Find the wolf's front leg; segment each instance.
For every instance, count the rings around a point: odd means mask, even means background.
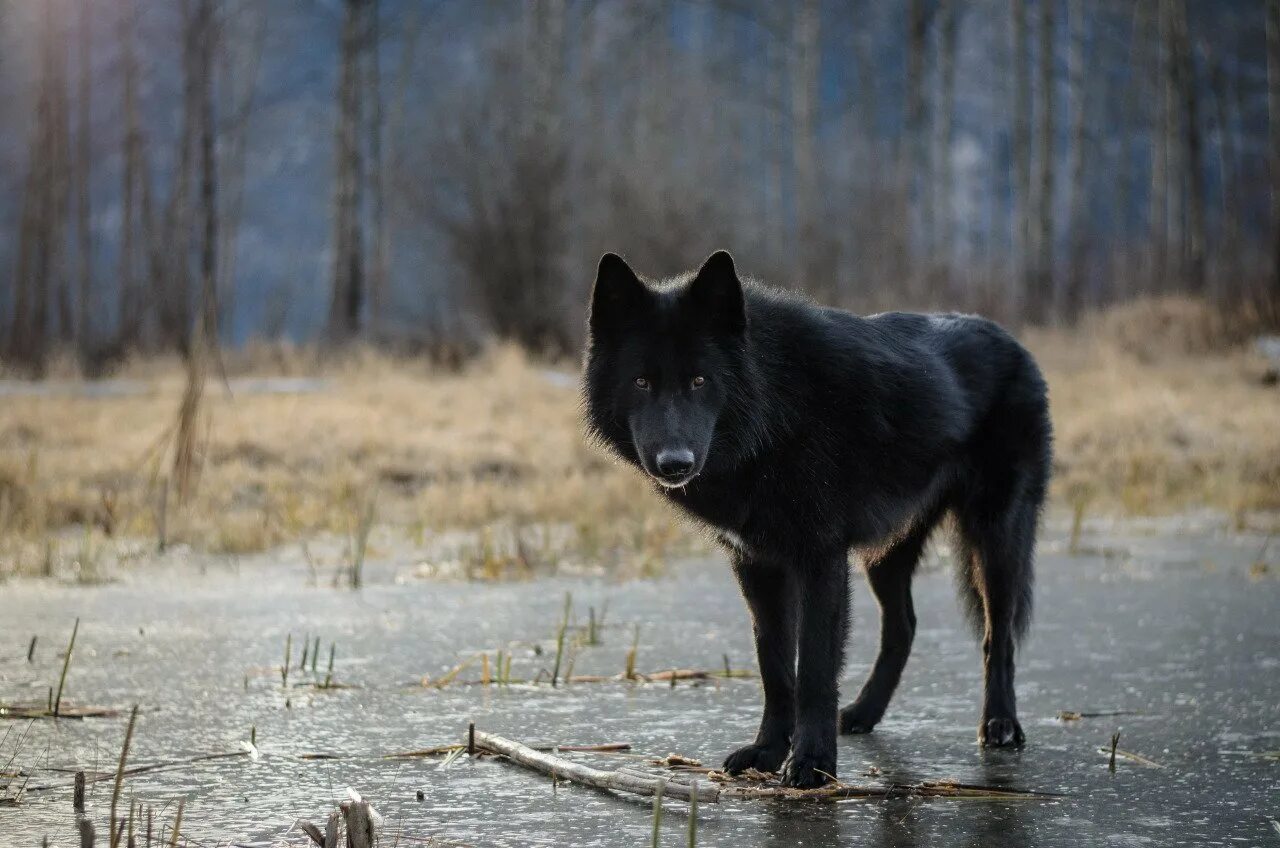
[[[757,656],[765,698],[763,717],[755,741],[729,755],[723,764],[727,773],[736,774],[751,768],[764,772],[777,772],[788,754],[792,735],[795,701],[796,634],[794,578],[788,569],[739,555],[734,561],[733,567],[752,617]]]
[[[846,558],[842,555],[822,557],[800,565],[797,571],[797,601],[799,612],[799,653],[795,724],[790,754],[784,765],[782,781],[785,785],[803,788],[819,786],[836,776],[836,748],[838,693],[837,681],[842,665],[849,618],[849,571]]]

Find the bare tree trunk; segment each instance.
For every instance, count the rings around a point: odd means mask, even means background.
[[[852,188],[854,193],[850,210],[850,218],[856,225],[855,261],[861,268],[854,278],[862,285],[869,275],[878,279],[886,277],[890,264],[898,259],[898,243],[902,234],[892,232],[898,225],[895,216],[887,215],[877,220],[865,214],[882,195],[886,147],[874,128],[880,102],[877,89],[877,65],[874,60],[876,45],[870,26],[852,27],[850,50],[855,64],[858,82],[858,104],[860,116],[854,124],[868,129],[857,137],[860,143]],[[896,188],[896,176],[891,176],[891,188]]]
[[[254,4],[251,12],[254,16],[247,36],[239,36],[223,31],[220,35],[223,83],[222,88],[221,108],[231,121],[219,133],[225,153],[219,157],[219,181],[221,202],[219,230],[218,283],[219,325],[227,328],[233,319],[237,291],[236,280],[237,238],[242,217],[248,128],[254,105],[254,96],[265,37],[268,10],[266,6]]]
[[[218,343],[217,276],[218,227],[217,184],[215,146],[216,120],[213,91],[213,60],[217,35],[217,26],[213,11],[213,0],[198,0],[194,25],[196,33],[197,107],[199,116],[200,190],[201,221],[203,230],[200,255],[201,281],[201,305],[199,321],[199,343],[214,349]]]
[[[90,230],[91,212],[91,167],[92,155],[91,132],[91,83],[92,69],[91,0],[80,0],[78,28],[79,47],[78,56],[79,83],[78,88],[78,124],[76,176],[77,182],[77,233],[79,240],[79,271],[73,336],[82,360],[87,356],[90,336],[89,319],[89,303],[93,285],[93,238]]]
[[[1053,218],[1054,195],[1055,82],[1053,71],[1055,39],[1055,1],[1042,0],[1040,7],[1038,62],[1038,175],[1034,196],[1033,272],[1026,302],[1026,318],[1035,323],[1042,323],[1048,320],[1048,306],[1052,302],[1054,237]]]
[[[1182,240],[1184,268],[1187,284],[1193,293],[1203,294],[1205,289],[1205,193],[1203,159],[1203,139],[1200,121],[1199,92],[1185,0],[1174,0],[1171,24],[1175,54],[1175,81],[1185,122],[1181,160],[1183,174],[1180,181],[1187,193],[1186,204],[1186,222]]]
[[[783,234],[785,220],[783,190],[783,155],[781,146],[784,135],[783,125],[785,117],[782,106],[785,97],[783,83],[787,73],[786,62],[789,51],[772,41],[765,50],[767,67],[765,84],[767,109],[762,125],[764,134],[762,141],[763,155],[766,161],[764,187],[765,246],[767,255],[774,258],[782,253],[784,241]],[[792,280],[792,284],[798,284],[800,280]]]
[[[41,149],[36,153],[42,161],[42,176],[38,190],[41,196],[38,221],[38,259],[37,272],[31,283],[32,307],[29,331],[33,364],[42,367],[48,345],[49,323],[49,302],[55,286],[56,218],[57,211],[56,191],[57,169],[55,149],[57,132],[56,123],[57,98],[55,94],[56,12],[55,3],[47,3],[44,8],[42,43],[42,76],[38,123],[41,127]]]
[[[173,248],[167,241],[170,235],[168,231],[167,209],[158,214],[155,205],[155,197],[146,132],[139,130],[135,146],[137,161],[138,226],[140,231],[139,255],[135,265],[139,277],[145,270],[146,287],[141,279],[137,279],[135,291],[139,295],[148,286],[153,295],[150,304],[144,309],[140,304],[136,321],[138,341],[141,341],[144,320],[154,320],[163,307],[162,296],[166,279],[173,261],[169,255]],[[140,295],[137,302],[141,303]]]
[[[402,47],[386,127],[385,162],[381,168],[385,178],[389,175],[393,181],[401,170],[404,153],[400,145],[405,123],[406,102],[414,68],[415,57],[421,32],[422,9],[418,4],[412,4],[407,12],[408,18],[401,26]],[[396,229],[402,217],[397,213],[404,208],[396,203],[394,194],[388,210],[388,220],[384,221],[378,247],[389,275],[394,253]],[[446,304],[434,304],[434,319],[438,323],[442,314],[449,311]],[[385,192],[385,183],[381,191]]]
[[[4,347],[2,352],[4,357],[17,362],[21,356],[30,307],[29,302],[29,283],[33,258],[33,194],[31,187],[34,176],[30,168],[24,191],[23,207],[20,220],[18,252],[14,280],[14,291]]]
[[[179,135],[173,186],[165,214],[162,242],[158,249],[163,271],[152,277],[154,303],[159,304],[159,342],[161,346],[174,348],[185,356],[191,354],[191,333],[196,323],[191,306],[191,254],[194,231],[191,181],[195,170],[201,123],[200,82],[200,12],[192,12],[188,4],[184,7],[183,36],[183,92],[182,125]]]
[[[345,0],[341,41],[335,176],[335,223],[333,253],[333,281],[327,333],[333,341],[344,341],[357,333],[363,301],[363,240],[361,225],[359,185],[362,168],[358,132],[360,111],[359,66],[364,30],[364,10],[369,0]]]
[[[1176,13],[1173,0],[1161,0],[1161,28],[1164,63],[1163,71],[1164,121],[1164,144],[1166,152],[1167,207],[1164,249],[1166,254],[1164,281],[1166,289],[1171,283],[1180,284],[1184,279],[1185,230],[1183,200],[1185,169],[1182,135],[1183,118],[1178,79],[1179,71]]]
[[[1167,144],[1171,105],[1164,95],[1164,83],[1168,76],[1164,54],[1165,35],[1167,24],[1166,0],[1150,0],[1155,10],[1153,21],[1155,30],[1150,41],[1153,51],[1153,103],[1157,104],[1151,125],[1151,146],[1153,151],[1148,220],[1150,231],[1149,237],[1151,288],[1157,290],[1163,288],[1167,267],[1169,212],[1168,193],[1169,149]]]
[[[52,25],[51,81],[52,85],[51,140],[53,202],[50,219],[51,230],[50,239],[51,246],[49,296],[56,314],[59,341],[67,345],[73,340],[74,316],[71,297],[72,279],[68,241],[72,188],[72,158],[70,136],[71,112],[67,68],[69,15],[67,0],[46,0],[46,8],[55,18]]]
[[[66,228],[70,196],[69,105],[66,75],[65,19],[59,2],[48,0],[43,7],[40,34],[40,70],[36,101],[36,113],[29,151],[29,169],[26,181],[17,273],[14,322],[8,348],[9,357],[39,376],[43,371],[52,331],[50,307],[55,307],[59,333],[66,333],[70,324],[66,267]]]
[[[927,202],[915,203],[916,185],[925,186],[931,177],[927,174],[927,139],[925,134],[923,81],[928,19],[923,0],[910,0],[908,14],[907,55],[907,72],[905,94],[904,134],[900,142],[898,161],[899,183],[903,206],[904,248],[909,258],[919,241],[927,256],[931,237],[931,211]],[[914,298],[919,298],[921,273],[917,262],[908,259],[910,284],[908,288]],[[914,225],[918,207],[921,222],[920,231],[916,233]]]
[[[1213,294],[1220,299],[1233,299],[1239,295],[1238,285],[1241,277],[1239,204],[1234,201],[1239,179],[1235,125],[1232,117],[1230,84],[1221,57],[1208,52],[1210,89],[1217,132],[1216,144],[1220,177],[1217,203],[1219,222],[1214,261]]]
[[[792,23],[791,81],[792,85],[792,145],[796,183],[797,249],[795,277],[797,282],[829,296],[830,274],[819,274],[816,252],[817,196],[815,142],[816,122],[815,117],[818,91],[820,12],[818,0],[804,0],[794,11]]]
[[[393,172],[397,168],[402,152],[399,145],[405,121],[406,102],[414,68],[416,53],[421,32],[421,7],[412,4],[407,12],[408,20],[402,27],[402,45],[394,92],[387,120],[386,135],[386,152],[390,168]]]
[[[1269,132],[1270,149],[1271,209],[1272,265],[1270,283],[1270,304],[1273,309],[1280,309],[1280,0],[1266,0],[1266,30]]]
[[[0,292],[0,360],[6,355],[12,331],[12,310],[20,282],[16,273],[10,285]],[[12,33],[11,23],[12,5],[0,4],[0,41],[7,43]],[[0,55],[0,78],[7,79],[13,68],[21,66],[8,53]],[[14,110],[12,101],[0,103],[0,121],[9,126]],[[11,249],[15,246],[8,240],[6,232],[6,239],[0,246],[0,262],[7,268]],[[18,244],[20,248],[22,237],[22,218],[19,214],[18,225]]]
[[[140,134],[137,104],[137,63],[134,46],[137,10],[133,0],[122,0],[120,24],[120,35],[123,71],[123,95],[124,131],[122,140],[121,235],[118,277],[118,345],[122,350],[137,345],[139,327],[139,300],[137,296],[135,257],[135,202],[134,191],[138,181],[138,160],[137,151]]]
[[[1061,316],[1068,321],[1074,321],[1079,314],[1082,305],[1085,279],[1086,231],[1086,194],[1085,179],[1086,113],[1090,107],[1089,99],[1090,87],[1085,78],[1089,73],[1086,67],[1087,0],[1070,0],[1068,8],[1070,35],[1068,58],[1068,80],[1071,116],[1068,180],[1069,199],[1068,236],[1069,263],[1060,310]]]
[[[1027,271],[1031,241],[1030,216],[1031,170],[1030,161],[1031,82],[1028,56],[1028,33],[1025,0],[1010,0],[1012,28],[1012,70],[1013,82],[1012,131],[1013,200],[1012,207],[1012,262],[1007,306],[1012,320],[1022,321]]]
[[[1114,229],[1107,244],[1114,262],[1118,253],[1122,257],[1113,270],[1109,296],[1117,299],[1129,297],[1133,292],[1136,280],[1144,273],[1142,262],[1146,250],[1134,250],[1134,230],[1130,225],[1130,217],[1134,209],[1134,201],[1139,195],[1141,176],[1135,167],[1120,167],[1120,178],[1114,186],[1121,225]],[[1135,142],[1138,138],[1136,120],[1142,109],[1141,104],[1148,101],[1145,90],[1146,80],[1143,72],[1147,65],[1147,17],[1151,9],[1147,0],[1140,0],[1134,4],[1131,21],[1127,65],[1128,82],[1122,96],[1121,118],[1118,122],[1122,141],[1120,153],[1122,163],[1128,163],[1133,157]],[[1149,223],[1142,234],[1143,241],[1150,230]]]
[[[179,412],[174,444],[173,472],[179,503],[187,502],[194,491],[197,469],[198,426],[207,365],[211,356],[216,357],[218,343],[217,294],[218,219],[215,140],[217,130],[213,88],[215,46],[218,36],[212,0],[196,0],[195,9],[187,21],[185,107],[188,114],[187,122],[196,129],[198,151],[200,236],[199,241],[200,301],[186,349],[187,381]]]
[[[39,347],[43,342],[43,336],[34,325],[35,302],[41,295],[41,269],[44,263],[41,240],[42,222],[46,218],[47,158],[41,154],[45,140],[45,128],[40,116],[46,104],[43,86],[37,95],[37,117],[29,145],[28,173],[25,183],[19,239],[19,252],[16,272],[14,305],[6,356],[11,360],[38,371],[44,356]]]
[[[368,89],[366,94],[371,101],[369,120],[369,146],[372,198],[372,229],[373,253],[370,278],[370,323],[376,332],[382,329],[387,305],[390,243],[385,211],[385,199],[386,171],[383,154],[383,102],[380,60],[380,0],[370,0],[369,18]]]
[[[532,154],[521,166],[533,188],[529,211],[530,226],[515,228],[524,235],[519,276],[524,279],[519,293],[526,319],[524,325],[514,324],[518,338],[533,349],[563,354],[569,347],[562,307],[565,214],[564,181],[565,156],[563,110],[565,0],[545,0],[531,8],[525,60],[529,63],[534,101],[523,147]],[[660,104],[658,113],[663,139],[671,136],[672,117],[669,104]]]
[[[941,91],[934,123],[935,140],[933,157],[938,178],[933,192],[935,231],[934,244],[941,284],[950,299],[954,294],[951,290],[951,266],[954,259],[955,215],[955,188],[953,182],[952,154],[956,84],[955,66],[958,35],[958,0],[940,0],[938,9],[940,33],[939,53],[940,57],[939,80]]]

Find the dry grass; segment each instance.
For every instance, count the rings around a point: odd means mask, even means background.
[[[1247,510],[1280,510],[1280,391],[1261,382],[1265,366],[1243,343],[1247,334],[1223,324],[1222,318],[1198,303],[1177,299],[1133,304],[1096,317],[1074,333],[1034,333],[1028,341],[1040,359],[1049,382],[1056,433],[1057,468],[1054,491],[1060,502],[1088,501],[1091,510],[1136,514],[1160,514],[1207,506],[1241,517]]]
[[[568,528],[572,546],[602,555],[609,549],[673,543],[678,535],[670,512],[628,473],[583,443],[576,394],[567,371],[556,381],[514,349],[499,348],[457,373],[434,373],[426,363],[395,361],[363,349],[323,367],[306,353],[274,348],[228,362],[230,375],[311,374],[327,381],[323,391],[307,394],[230,394],[220,380],[210,379],[203,402],[208,444],[196,458],[198,483],[185,506],[168,499],[167,541],[217,552],[245,553],[322,533],[351,537],[376,491],[378,522],[404,527],[415,539],[450,528],[490,528],[477,536],[477,555],[490,570],[504,564],[505,553],[488,549],[523,526],[550,522]],[[172,464],[174,424],[184,390],[183,369],[177,361],[138,363],[120,376],[146,384],[143,396],[88,398],[72,394],[0,400],[0,536],[10,538],[9,551],[0,550],[0,572],[43,570],[47,537],[76,525],[92,525],[95,535],[155,540],[165,475]],[[82,547],[77,534],[74,550],[67,538],[56,539],[57,555],[67,559]]]
[[[249,552],[326,533],[349,538],[376,492],[378,521],[420,540],[442,530],[473,528],[482,576],[501,576],[512,561],[527,569],[529,556],[519,543],[505,554],[493,551],[493,538],[518,538],[522,527],[551,524],[561,528],[550,557],[569,549],[604,560],[620,550],[641,551],[655,559],[689,538],[666,507],[631,473],[583,442],[572,375],[566,368],[553,375],[512,348],[497,348],[456,374],[358,349],[336,362],[321,362],[311,350],[262,346],[228,358],[230,376],[314,375],[328,381],[323,392],[290,395],[230,394],[218,379],[209,380],[202,411],[209,442],[195,459],[199,476],[188,504],[168,498],[166,540],[216,552]],[[1148,304],[1104,315],[1074,333],[1038,332],[1028,338],[1049,377],[1060,465],[1053,494],[1059,506],[1084,501],[1095,512],[1161,513],[1208,505],[1232,514],[1280,507],[1280,391],[1260,385],[1258,363],[1207,313]],[[146,385],[142,396],[89,398],[70,393],[0,400],[0,573],[52,571],[69,564],[92,575],[102,537],[155,541],[164,476],[172,464],[174,424],[184,388],[182,365],[173,360],[134,363],[120,376]]]

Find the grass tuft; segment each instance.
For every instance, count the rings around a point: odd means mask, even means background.
[[[566,592],[562,618],[557,631],[555,660],[551,676],[551,684],[553,688],[557,687],[565,648],[566,635],[568,630],[572,604],[572,597],[571,593]]]

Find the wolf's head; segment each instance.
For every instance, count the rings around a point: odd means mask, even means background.
[[[655,287],[641,280],[622,258],[609,252],[600,261],[590,306],[585,397],[591,426],[607,442],[663,486],[673,488],[687,484],[704,470],[710,456],[724,441],[715,438],[728,408],[740,397],[743,379],[743,343],[748,324],[743,291],[730,254],[721,250],[711,255],[694,275]]]

